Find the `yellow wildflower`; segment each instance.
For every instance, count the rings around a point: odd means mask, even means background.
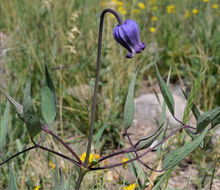
[[[194,15],[198,14],[198,10],[197,9],[193,9],[192,12]]]
[[[138,3],[139,8],[141,9],[145,9],[146,8],[144,4],[145,3],[139,2],[141,3]]]
[[[90,153],[89,158],[89,163],[90,163],[94,160],[99,158],[100,156],[100,154],[94,154]],[[84,162],[86,157],[86,153],[83,153],[80,157],[81,161]]]
[[[154,27],[150,27],[150,32],[154,33],[156,30],[156,28]]]
[[[152,21],[158,21],[158,17],[154,16],[150,19],[152,19]]]
[[[37,186],[33,189],[35,190],[39,190],[40,188],[40,186]]]
[[[156,6],[152,6],[151,9],[153,11],[157,10],[159,8]]]
[[[138,187],[139,186],[135,183],[131,184],[129,186],[123,187],[123,190],[136,190],[134,189]]]
[[[49,167],[53,169],[55,168],[55,164],[53,164],[50,160],[49,163]]]
[[[119,6],[123,6],[123,2],[122,1],[118,1],[117,4]]]
[[[203,0],[203,2],[209,2],[211,0]]]
[[[187,9],[184,15],[185,18],[188,18],[190,15],[190,11],[188,10]]]
[[[175,13],[176,12],[175,5],[171,5],[167,6],[167,13]]]
[[[123,14],[123,15],[127,14],[127,11],[121,6],[119,7],[118,8],[119,13]]]
[[[131,11],[135,14],[139,14],[140,12],[140,10],[138,9],[134,9]]]
[[[121,159],[121,163],[127,162],[129,159],[122,156]],[[123,167],[126,168],[127,164],[124,164]]]
[[[218,4],[213,4],[212,7],[214,9],[218,9]]]

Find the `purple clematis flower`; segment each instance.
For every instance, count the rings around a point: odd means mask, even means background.
[[[146,48],[146,43],[141,42],[140,39],[139,28],[137,23],[133,20],[128,19],[120,25],[119,24],[115,27],[113,31],[113,35],[116,41],[128,50],[129,52],[126,56],[126,58],[131,58],[133,57],[135,53],[139,53]]]

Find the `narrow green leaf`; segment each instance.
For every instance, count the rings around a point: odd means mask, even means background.
[[[23,106],[19,103],[13,98],[5,92],[3,92],[6,97],[8,100],[14,107],[15,108],[18,115],[21,120],[24,121],[23,110]]]
[[[41,130],[41,128],[40,121],[37,115],[34,110],[33,103],[32,105],[31,92],[31,82],[29,78],[28,81],[27,81],[24,93],[23,107],[24,119],[25,122],[28,130],[28,132],[31,138],[34,138]]]
[[[197,133],[201,132],[203,129],[209,125],[209,123],[214,122],[214,123],[216,126],[215,119],[218,121],[218,119],[220,116],[220,106],[216,108],[203,113],[199,118],[197,124]]]
[[[162,126],[164,125],[162,123],[161,126],[155,129],[147,135],[144,137],[143,137],[136,143],[135,147],[139,150],[144,149],[150,146],[156,139],[161,133],[163,130]]]
[[[50,124],[54,119],[56,115],[56,100],[55,91],[52,80],[49,73],[47,66],[45,66],[45,74],[46,78],[45,83],[43,87],[41,92],[42,96],[42,111],[43,117],[48,124]]]
[[[124,125],[126,130],[131,126],[133,121],[134,115],[134,91],[135,83],[138,71],[139,70],[137,70],[132,79],[130,83],[130,84],[126,100],[125,104],[124,113]]]
[[[169,110],[170,110],[171,114],[174,115],[174,100],[170,90],[169,89],[167,85],[162,78],[159,72],[157,65],[155,63],[156,73],[157,78],[159,85],[160,89],[164,99],[167,105]]]
[[[16,180],[14,174],[13,169],[11,165],[9,165],[9,189],[12,190],[17,190]]]
[[[204,131],[199,137],[192,141],[187,143],[182,147],[176,150],[170,152],[166,155],[165,156],[162,162],[162,167],[165,171],[166,170],[176,165],[188,155],[197,148],[202,141],[205,137],[210,127],[207,127]]]
[[[4,146],[6,134],[7,132],[9,120],[9,102],[7,101],[3,116],[1,119],[0,128],[0,152],[2,148]]]

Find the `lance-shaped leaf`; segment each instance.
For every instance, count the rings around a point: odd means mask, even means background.
[[[199,118],[197,122],[197,133],[201,132],[203,129],[209,125],[209,123],[214,122],[214,126],[218,124],[218,122],[217,122],[220,116],[220,106],[216,108],[209,111],[203,113]]]
[[[172,151],[165,155],[165,156],[162,162],[162,169],[166,170],[176,165],[188,155],[197,148],[202,141],[205,137],[210,127],[207,127],[199,137],[192,141],[187,143],[182,147],[176,150]]]
[[[9,120],[9,102],[7,101],[3,116],[1,119],[0,126],[0,152],[5,142],[5,139],[7,131]]]
[[[164,99],[172,115],[174,115],[174,100],[170,90],[169,89],[167,85],[162,78],[159,72],[157,65],[155,63],[156,73],[157,78],[159,85],[160,89]]]
[[[54,119],[56,115],[56,100],[55,91],[52,80],[49,73],[47,66],[45,66],[45,74],[46,78],[45,83],[43,87],[41,92],[42,96],[42,111],[43,117],[48,124],[52,122],[53,122]]]
[[[162,123],[161,126],[155,129],[147,135],[146,136],[141,138],[135,145],[136,149],[140,150],[143,149],[144,149],[150,146],[156,139],[160,134],[162,132],[163,128],[162,129],[163,125]]]
[[[135,83],[138,71],[139,70],[137,70],[132,79],[130,83],[130,84],[126,100],[124,110],[124,125],[126,130],[131,126],[133,121],[134,115],[134,91]]]
[[[23,110],[23,106],[19,103],[13,98],[5,92],[3,92],[5,96],[8,100],[13,106],[16,110],[16,112],[21,120],[24,121]]]
[[[25,122],[28,130],[28,132],[31,138],[35,137],[41,130],[40,120],[35,112],[32,102],[31,95],[31,84],[30,77],[27,81],[24,93],[23,107],[24,119]]]

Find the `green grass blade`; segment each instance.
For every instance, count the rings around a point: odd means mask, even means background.
[[[2,148],[4,146],[6,134],[7,132],[9,120],[9,102],[7,101],[3,116],[1,119],[0,128],[0,152]]]
[[[185,110],[184,109],[183,122],[186,123],[189,119],[189,114],[191,110],[197,94],[201,85],[203,78],[204,78],[207,66],[207,62],[201,69],[198,76],[196,81],[195,82],[192,88],[191,89],[189,97],[187,103]]]
[[[14,174],[13,169],[11,165],[9,165],[9,189],[12,190],[17,190],[16,180]]]
[[[68,177],[65,183],[65,190],[67,190],[71,189],[71,182],[74,170],[74,168],[73,166]]]
[[[50,124],[55,118],[57,110],[56,99],[55,93],[55,89],[51,78],[48,69],[46,65],[45,68],[45,74],[46,78],[45,83],[43,87],[41,92],[42,98],[42,113],[43,117],[48,124]]]
[[[201,115],[195,104],[193,104],[191,109],[193,113],[193,114],[197,120],[198,120],[198,119],[200,116]],[[198,134],[194,134],[189,131],[191,130],[186,129],[185,130],[187,133],[189,135],[194,139],[198,138],[200,135]],[[188,98],[186,94],[183,90],[184,89],[181,89],[183,94],[187,101]],[[204,148],[204,141],[203,139],[199,146],[202,148]]]

